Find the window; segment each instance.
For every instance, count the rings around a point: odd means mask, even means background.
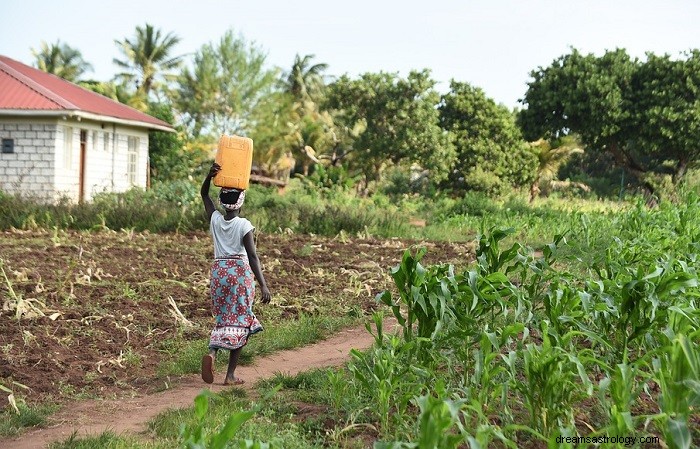
[[[103,148],[105,152],[109,151],[110,147],[110,133],[106,132],[105,132],[103,134]]]
[[[137,176],[139,141],[138,137],[128,136],[127,169],[128,182],[131,186],[137,184]]]
[[[65,126],[64,129],[64,168],[70,169],[72,166],[73,139],[73,128]]]
[[[97,150],[98,144],[98,135],[97,131],[92,130],[94,131],[91,132],[92,136],[92,143],[91,150]]]
[[[6,139],[2,139],[2,153],[14,153],[14,139],[4,138]]]

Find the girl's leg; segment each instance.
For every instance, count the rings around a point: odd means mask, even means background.
[[[230,351],[229,356],[229,361],[227,373],[224,384],[238,384],[243,383],[243,381],[235,377],[235,372],[238,362],[242,348],[243,347]]]

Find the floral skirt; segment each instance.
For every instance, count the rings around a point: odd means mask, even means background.
[[[211,333],[209,345],[209,349],[226,349],[231,350],[241,348],[247,344],[249,336],[263,330],[262,325],[255,316],[252,309],[255,287],[253,273],[246,258],[239,257],[228,259],[217,259],[212,263],[210,291],[212,302],[212,312],[216,319],[215,327]]]

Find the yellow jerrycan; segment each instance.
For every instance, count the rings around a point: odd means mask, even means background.
[[[249,138],[235,135],[232,136],[222,135],[219,141],[215,162],[221,166],[221,169],[214,178],[214,184],[220,187],[233,188],[244,190],[248,188],[252,168],[253,140]]]

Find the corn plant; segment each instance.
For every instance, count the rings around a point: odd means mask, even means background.
[[[625,266],[624,261],[619,260],[615,251],[609,249],[605,266],[599,266],[595,268],[601,280],[587,283],[587,292],[595,310],[592,322],[602,335],[610,335],[618,349],[613,355],[618,363],[627,363],[629,359],[630,344],[638,340],[649,350],[658,346],[657,342],[660,330],[668,325],[668,309],[680,301],[680,296],[686,294],[697,295],[695,289],[698,285],[697,276],[689,268],[687,263],[671,258],[667,258],[652,266],[630,264]],[[621,241],[617,243],[624,248]]]
[[[515,243],[508,249],[504,251],[500,251],[500,242],[509,236],[515,233],[515,228],[491,228],[487,234],[483,232],[477,236],[478,241],[477,256],[477,263],[479,269],[484,275],[499,272],[504,272],[509,264],[518,256],[521,251],[522,247],[519,243]]]
[[[386,336],[382,344],[373,346],[370,350],[364,353],[356,350],[351,350],[352,360],[349,365],[349,369],[353,376],[355,392],[372,401],[371,411],[379,421],[381,431],[386,435],[394,425],[401,426],[407,409],[415,393],[414,387],[428,381],[431,374],[411,364],[414,341],[406,342],[395,336]]]
[[[610,436],[624,436],[634,434],[636,427],[635,420],[631,410],[643,388],[643,383],[637,381],[638,370],[635,365],[622,363],[617,365],[612,373],[601,380],[598,387],[600,403],[605,405],[604,409],[609,421],[608,425],[600,433]]]
[[[223,449],[231,446],[231,442],[242,425],[254,416],[255,410],[233,412],[228,419],[222,428],[210,434],[207,434],[205,427],[210,398],[214,396],[208,391],[203,391],[194,399],[196,423],[191,426],[183,426],[180,431],[180,446],[189,449]],[[266,443],[258,441],[244,440],[239,440],[235,442],[233,447],[237,447],[243,449],[273,449],[277,446],[273,443]]]
[[[688,426],[690,413],[700,406],[700,352],[692,340],[681,333],[674,337],[669,346],[659,359],[654,360],[654,374],[660,388],[660,396],[658,402],[661,413],[653,419],[661,423],[661,429],[668,446],[673,449],[683,449],[690,448],[692,444],[692,436]],[[692,337],[698,338],[698,333]]]
[[[509,392],[508,377],[508,367],[512,366],[515,371],[515,351],[510,351],[507,355],[503,354],[507,348],[518,335],[522,334],[522,341],[528,338],[529,330],[519,323],[496,328],[493,332],[483,332],[478,347],[473,352],[473,356],[470,361],[473,369],[465,370],[466,378],[464,383],[469,389],[467,393],[467,399],[475,399],[485,410],[498,408],[503,421],[509,421],[513,419],[508,401]]]
[[[585,395],[581,388],[591,383],[576,356],[568,353],[560,347],[552,344],[549,334],[549,327],[547,321],[542,321],[541,326],[542,345],[528,344],[518,355],[522,358],[523,364],[522,377],[512,357],[507,361],[510,369],[510,381],[514,389],[522,395],[524,404],[529,411],[531,427],[548,438],[561,427],[568,427],[573,426],[572,404]]]
[[[464,429],[459,419],[460,411],[460,401],[456,401],[444,399],[430,395],[425,395],[414,398],[420,410],[417,429],[416,441],[411,443],[401,443],[398,447],[428,449],[457,449],[464,440]],[[375,449],[381,449],[382,445],[375,445]],[[388,447],[397,447],[396,442]],[[457,433],[452,430],[456,427]]]

